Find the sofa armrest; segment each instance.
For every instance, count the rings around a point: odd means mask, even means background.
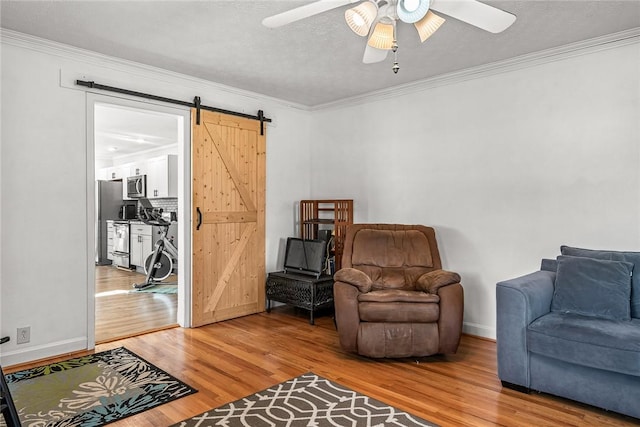
[[[538,271],[521,277],[497,283],[496,292],[497,324],[496,322],[497,342],[498,376],[503,381],[529,388],[530,384],[529,377],[529,361],[526,335],[528,326],[532,321],[549,312],[554,289],[555,273],[547,271]]]

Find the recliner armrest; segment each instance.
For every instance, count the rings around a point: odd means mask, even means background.
[[[461,278],[458,273],[444,270],[436,270],[425,273],[418,278],[415,285],[416,289],[433,294],[436,294],[441,287],[453,284],[460,283]]]
[[[372,279],[363,272],[354,268],[344,268],[335,273],[334,277],[334,281],[338,281],[357,287],[359,291],[365,293],[370,291],[372,286]]]

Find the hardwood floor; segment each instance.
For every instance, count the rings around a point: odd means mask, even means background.
[[[137,293],[130,293],[133,288],[133,284],[144,282],[145,278],[143,274],[116,268],[112,266],[96,266],[96,301],[95,306],[96,322],[95,335],[97,343],[108,341],[119,338],[132,336],[169,327],[175,326],[177,317],[177,294]],[[176,281],[176,276],[171,276],[165,281]]]
[[[116,427],[165,426],[251,394],[310,371],[445,427],[454,426],[637,426],[640,421],[563,399],[544,394],[525,394],[502,388],[496,374],[496,346],[493,341],[464,335],[457,355],[395,360],[372,360],[345,353],[340,349],[332,318],[328,316],[317,317],[315,326],[308,325],[308,313],[281,305],[270,312],[248,316],[194,329],[174,328],[99,345],[96,352],[124,345],[145,359],[199,390],[199,392],[112,424]]]

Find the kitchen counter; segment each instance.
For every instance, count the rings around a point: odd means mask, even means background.
[[[140,225],[142,224],[147,225],[149,224],[145,224],[142,220],[136,219],[134,220],[125,220],[128,221],[130,224],[135,225]],[[173,225],[179,223],[176,221],[170,221],[171,223],[170,227]],[[124,220],[119,220],[122,221],[126,221]]]
[[[154,246],[159,239],[162,227],[160,226],[154,226],[147,224],[140,220],[128,220],[130,226],[138,228],[147,227],[152,227],[151,232],[152,239],[152,243]],[[178,221],[172,221],[168,228],[167,233],[167,238],[172,241],[172,243],[178,248]]]
[[[124,220],[119,219],[115,220],[106,220],[106,223],[112,227],[114,223],[127,223],[131,226],[138,227],[153,227],[150,231],[152,238],[152,244],[155,245],[159,238],[162,227],[149,225],[138,219]],[[178,221],[172,221],[167,232],[167,238],[171,240],[176,247],[178,247]]]
[[[114,219],[116,220],[110,219],[112,220],[106,220],[107,223],[112,223],[116,222],[123,223],[127,222],[132,225],[147,225],[142,220],[138,219],[130,219],[126,220],[120,219]],[[171,226],[178,223],[177,221],[169,221],[171,222]]]

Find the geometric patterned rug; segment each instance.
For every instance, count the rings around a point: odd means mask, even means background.
[[[90,427],[101,426],[196,392],[194,389],[124,348],[120,347],[112,350],[67,360],[6,375],[6,379],[23,427],[34,426],[77,426]]]
[[[436,425],[359,393],[312,373],[308,373],[254,394],[175,424],[170,427],[194,427],[221,426],[230,427],[243,426],[260,427],[264,426],[317,427],[333,426],[412,427],[425,426],[432,427]]]

